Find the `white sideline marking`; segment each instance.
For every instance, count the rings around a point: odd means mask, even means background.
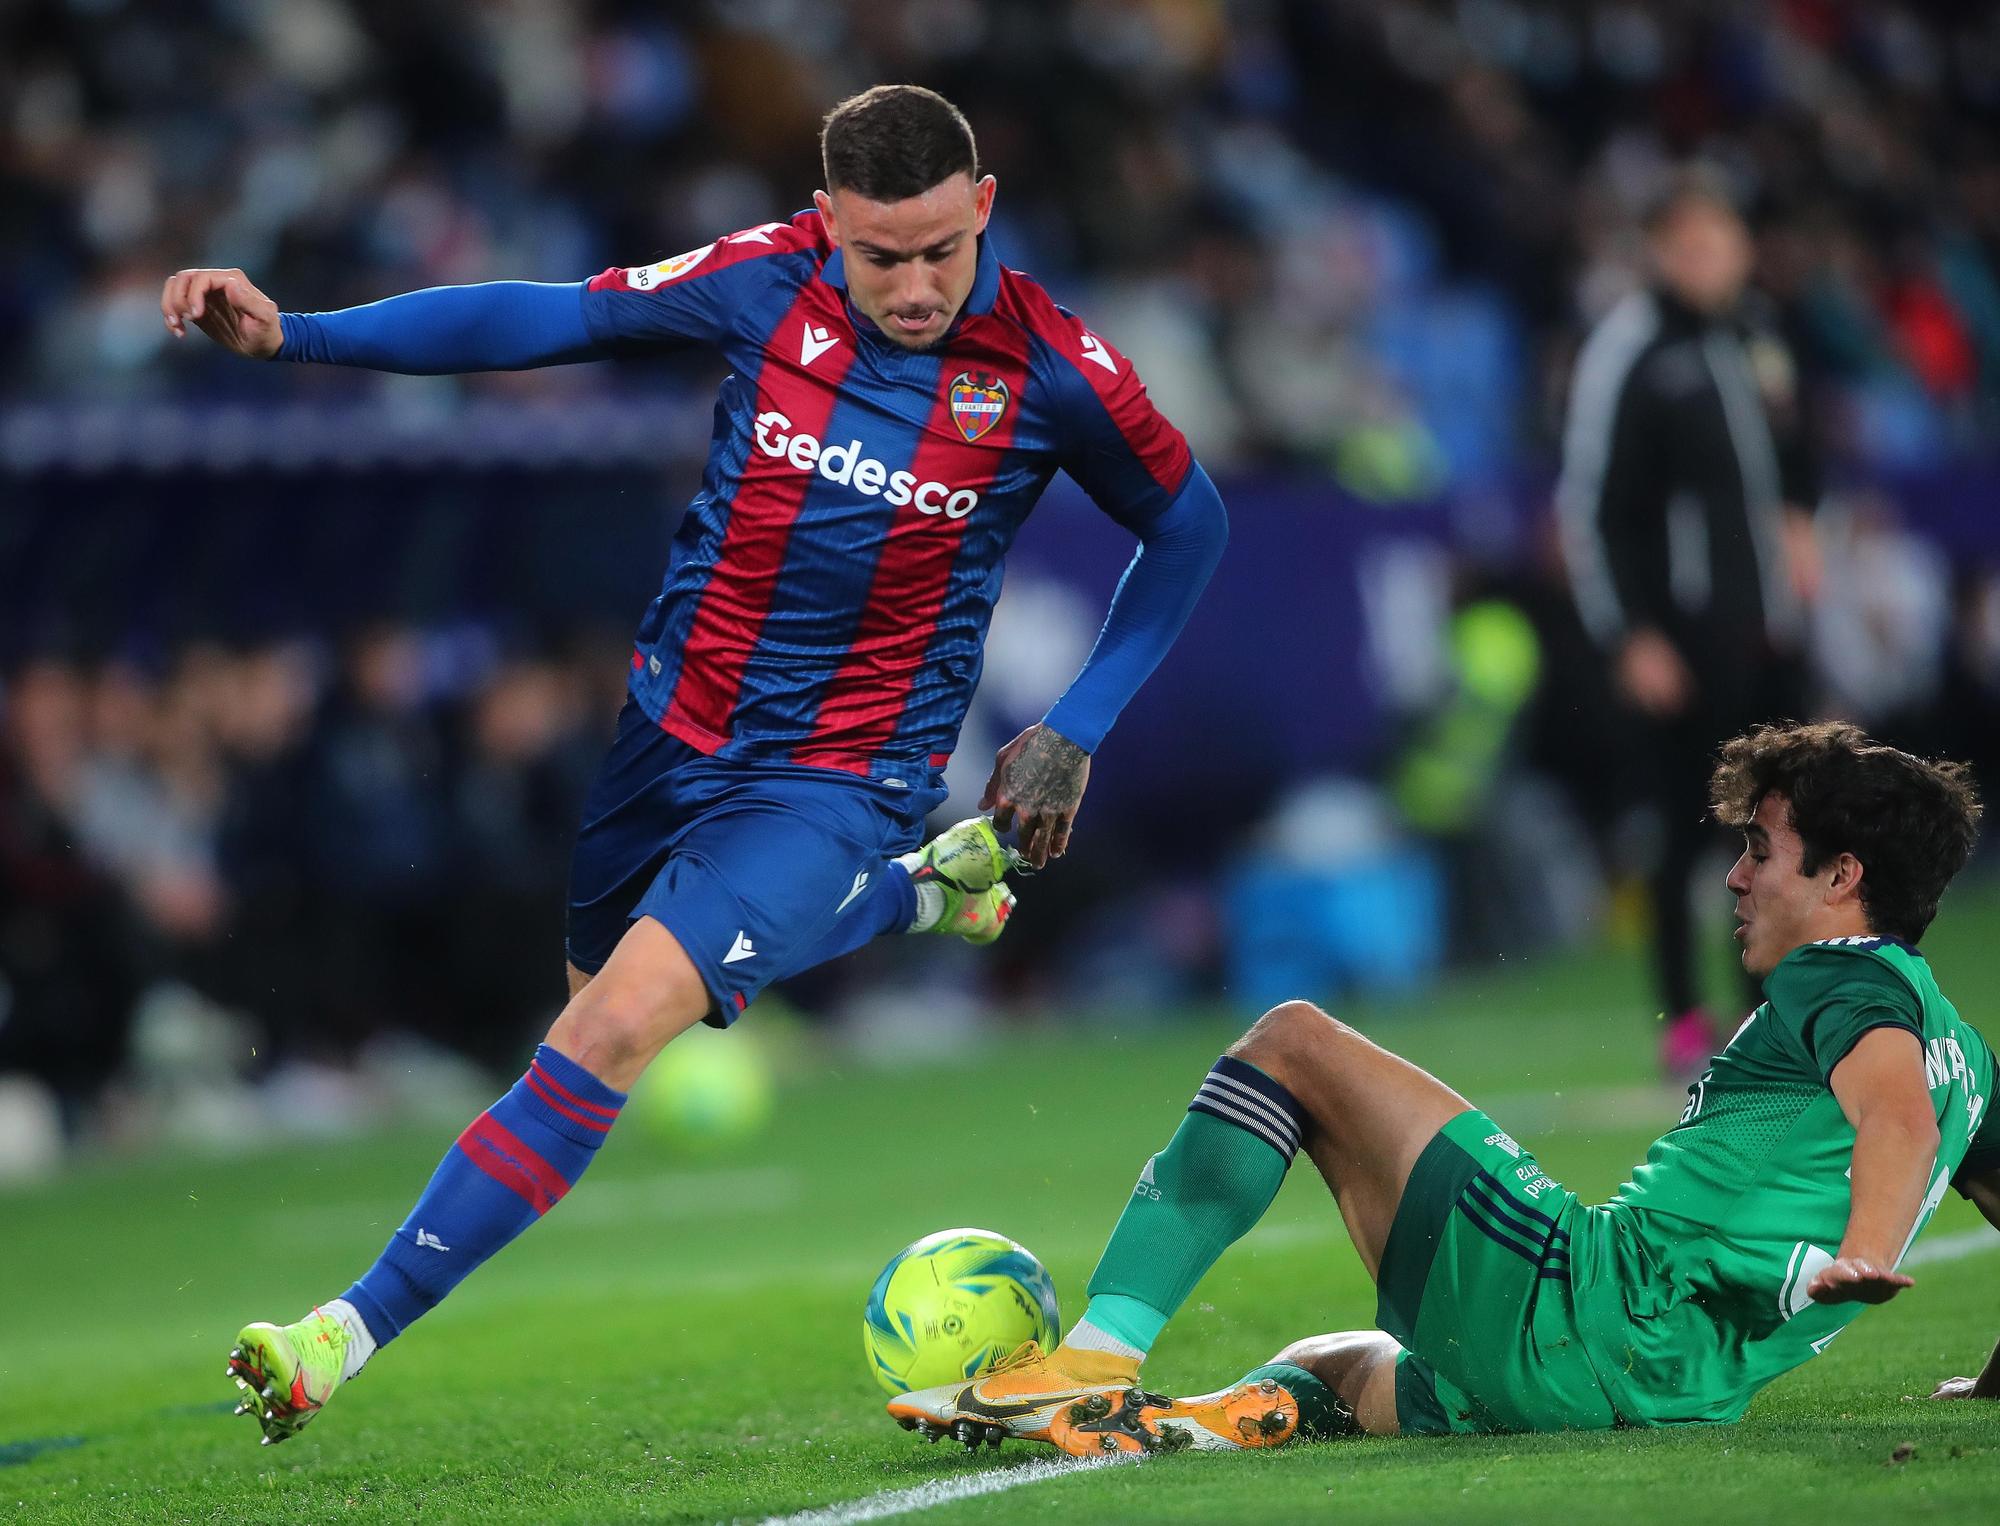
[[[1907,1267],[1951,1260],[2000,1248],[2000,1235],[1991,1226],[1981,1226],[1926,1240],[1920,1239],[1898,1265]]]
[[[932,1508],[1045,1481],[1081,1471],[1104,1468],[1141,1460],[1141,1454],[1128,1453],[1106,1458],[1068,1458],[1058,1461],[1040,1461],[962,1476],[932,1480],[919,1485],[877,1493],[860,1499],[766,1519],[761,1526],[846,1526]]]

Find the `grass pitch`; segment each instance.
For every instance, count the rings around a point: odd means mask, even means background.
[[[860,1306],[871,1276],[894,1250],[928,1230],[971,1222],[1015,1235],[1051,1264],[1069,1317],[1143,1157],[1166,1140],[1205,1067],[1235,1029],[1217,1013],[1190,1025],[1104,1020],[1014,1035],[965,1058],[884,1069],[808,1052],[768,1134],[725,1160],[676,1162],[639,1129],[618,1130],[578,1192],[373,1365],[300,1440],[259,1449],[251,1422],[233,1418],[223,1357],[240,1322],[288,1317],[341,1289],[378,1251],[449,1140],[449,1128],[224,1161],[193,1158],[93,1164],[48,1187],[0,1197],[0,1521],[755,1521],[1003,1470],[1033,1469],[1034,1484],[915,1510],[923,1521],[1425,1520],[1820,1521],[1832,1515],[1992,1519],[2000,1508],[2000,1406],[1923,1402],[1939,1377],[1974,1371],[2000,1332],[2000,1243],[1967,1236],[1977,1217],[1954,1196],[1923,1241],[1959,1253],[1916,1268],[1917,1288],[1860,1320],[1826,1355],[1766,1391],[1739,1427],[1600,1435],[1359,1441],[1237,1457],[1185,1456],[1043,1479],[1045,1450],[1012,1443],[998,1455],[927,1446],[888,1424],[860,1351]],[[1342,1009],[1464,1090],[1586,1196],[1608,1194],[1681,1104],[1654,1081],[1642,967],[1634,957],[1600,954],[1457,981],[1412,1003]],[[1371,1324],[1373,1298],[1315,1173],[1302,1161],[1264,1224],[1215,1268],[1157,1349],[1147,1380],[1168,1390],[1214,1387],[1303,1332]],[[1927,949],[1965,1015],[1999,1038],[2000,894],[1956,893]]]

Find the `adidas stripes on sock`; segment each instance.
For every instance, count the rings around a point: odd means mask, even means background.
[[[1090,1302],[1070,1344],[1144,1357],[1161,1330],[1224,1250],[1257,1222],[1271,1203],[1301,1142],[1305,1118],[1302,1109],[1283,1085],[1251,1063],[1225,1055],[1211,1068],[1168,1146],[1148,1161],[1088,1285]]]

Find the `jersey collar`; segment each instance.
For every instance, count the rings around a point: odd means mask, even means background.
[[[991,311],[996,301],[1000,285],[1001,266],[989,232],[979,235],[979,251],[974,284],[960,317],[966,314],[984,315]]]

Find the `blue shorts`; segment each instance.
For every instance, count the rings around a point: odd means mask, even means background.
[[[566,947],[570,964],[590,975],[599,971],[632,921],[650,915],[672,933],[698,970],[715,1005],[708,1022],[725,1027],[770,983],[799,972],[882,862],[920,844],[927,813],[945,798],[942,785],[907,790],[821,767],[733,763],[707,756],[661,730],[628,699],[609,753],[588,794],[572,859]]]

